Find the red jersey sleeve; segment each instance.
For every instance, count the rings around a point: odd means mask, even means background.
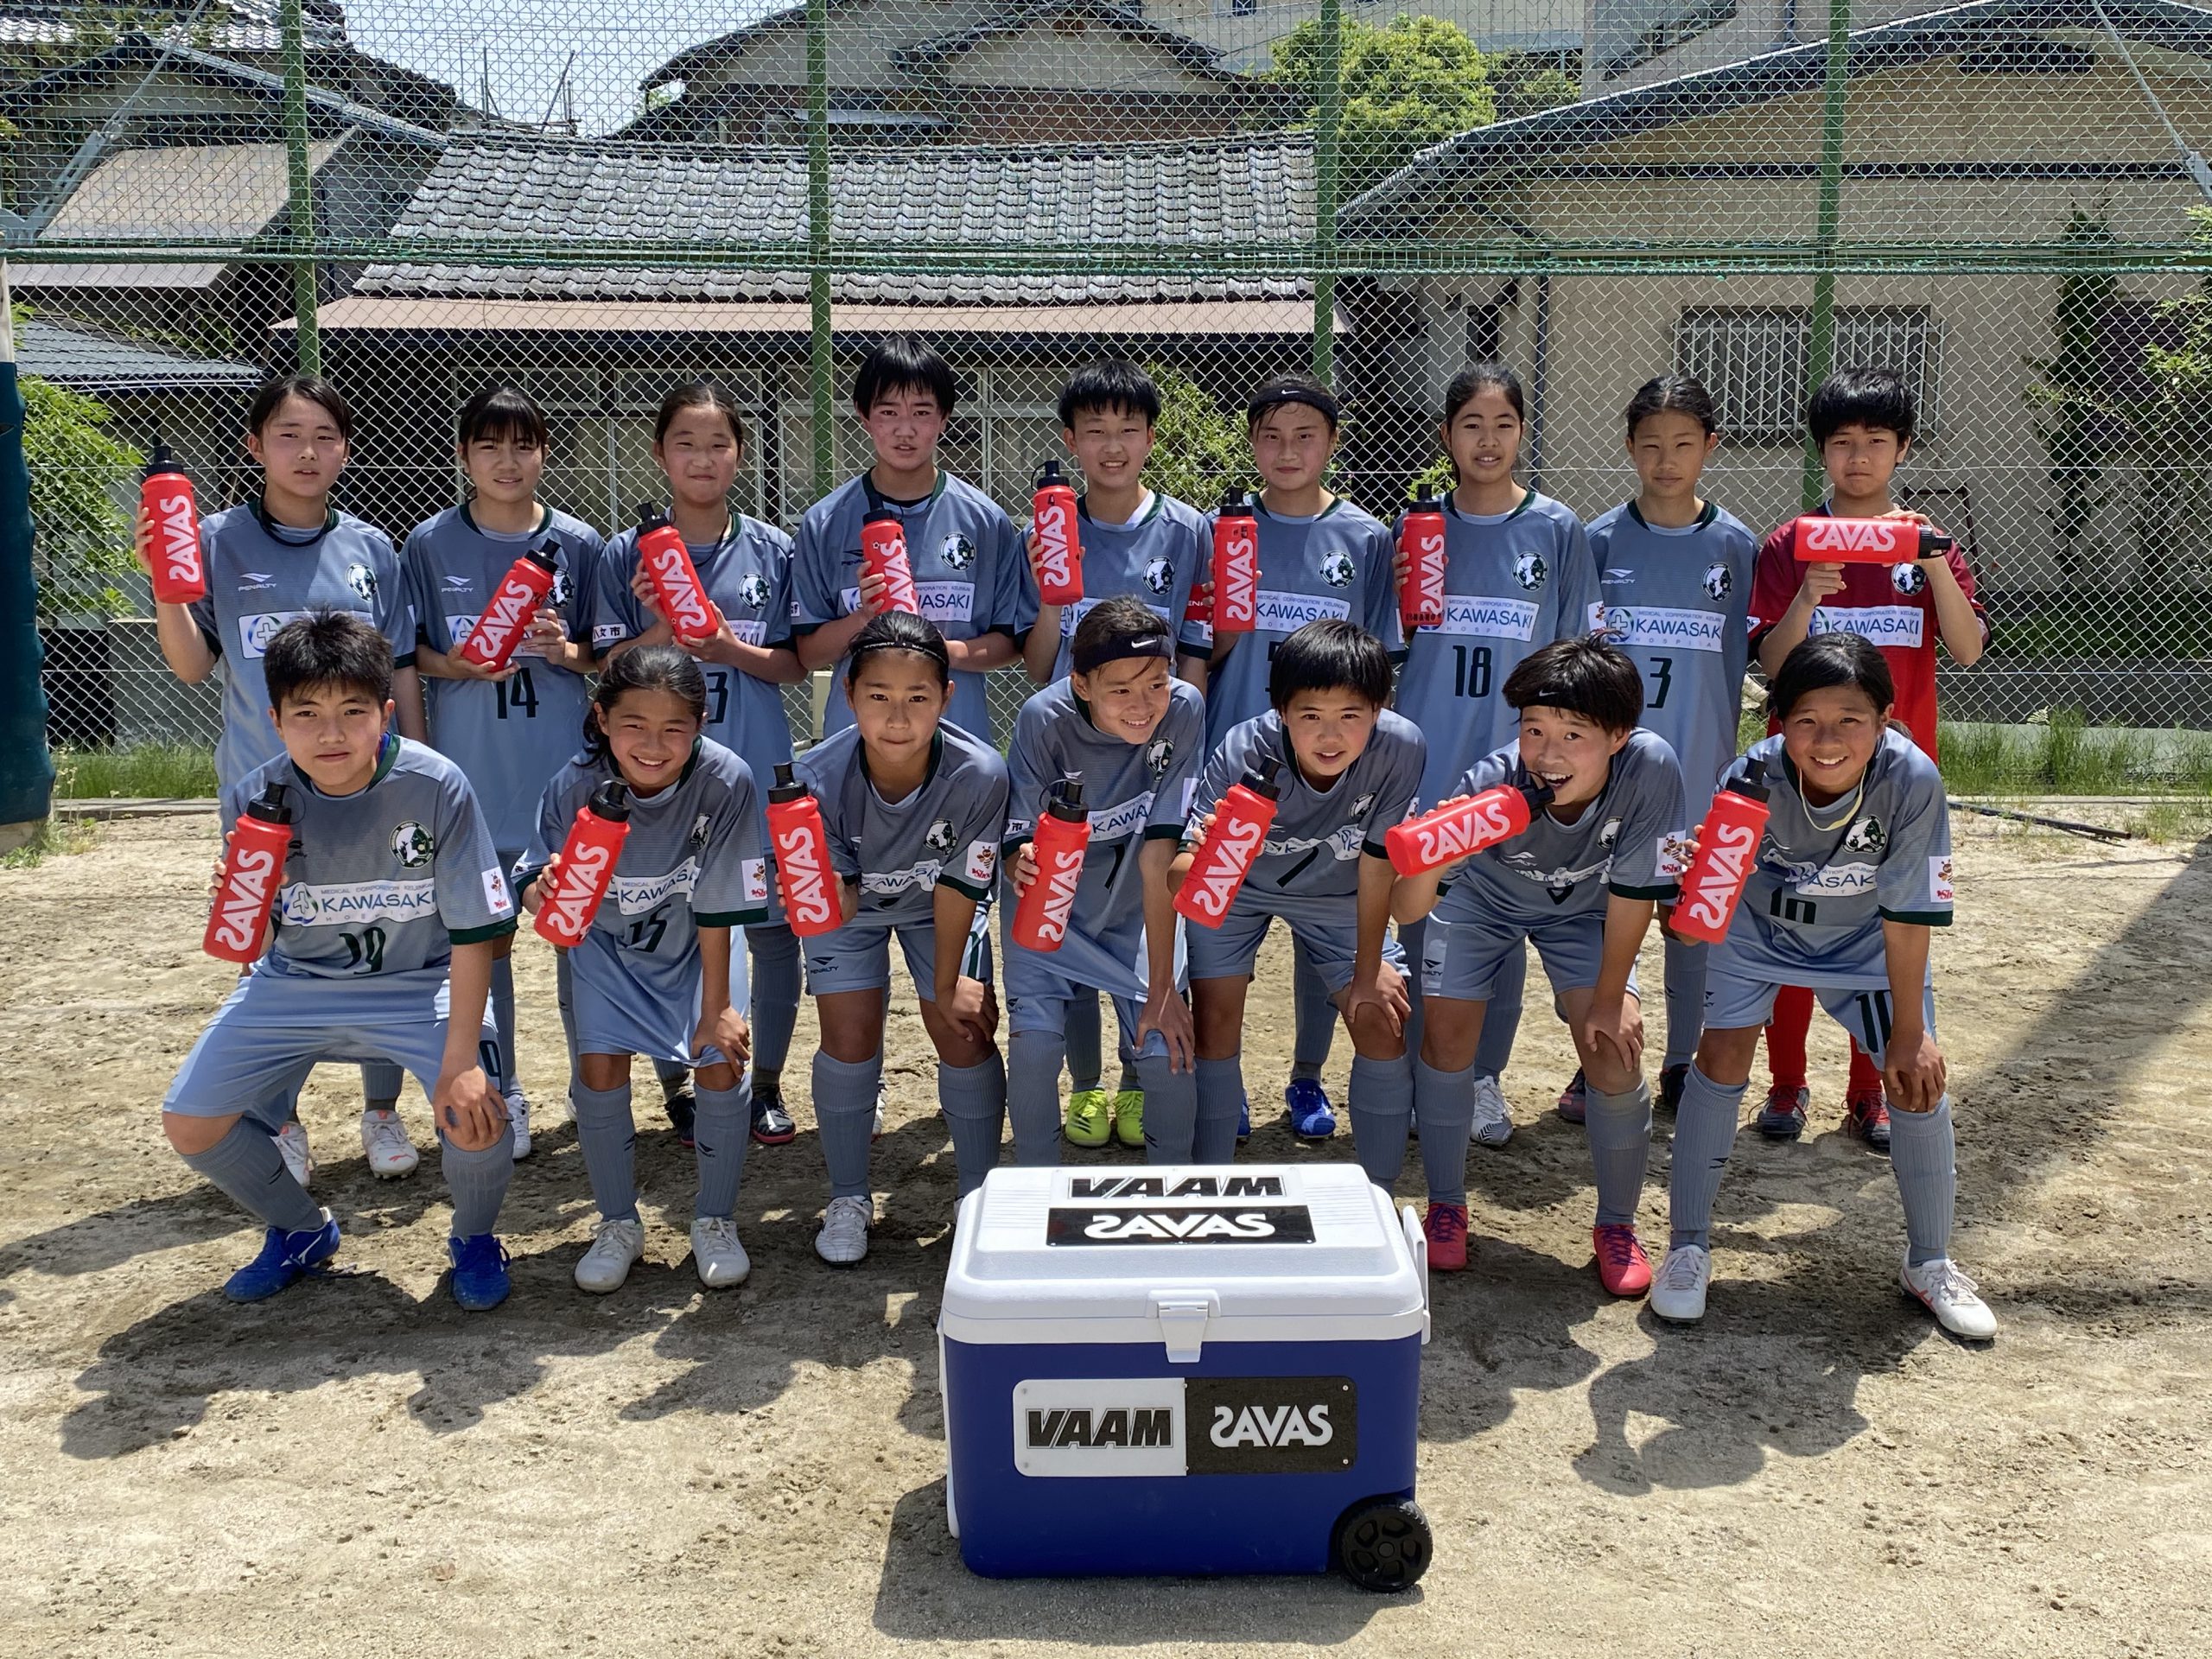
[[[1794,599],[1802,580],[1794,553],[1794,519],[1774,529],[1761,543],[1756,559],[1747,621],[1751,649],[1755,658],[1761,638],[1776,625]]]
[[[1992,631],[1986,610],[1977,596],[1974,578],[1955,540],[1944,554],[1945,561],[1974,611],[1980,630],[1980,644],[1985,652],[1991,643]],[[1927,601],[1931,625],[1936,621],[1932,594]]]

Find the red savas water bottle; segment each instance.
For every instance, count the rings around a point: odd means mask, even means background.
[[[1407,561],[1406,576],[1400,594],[1402,625],[1407,629],[1440,626],[1443,620],[1446,569],[1446,521],[1440,505],[1426,487],[1402,518],[1399,539]]]
[[[1033,521],[1039,543],[1039,565],[1040,600],[1045,605],[1065,606],[1077,603],[1084,597],[1077,497],[1072,486],[1064,481],[1057,459],[1047,459],[1039,468],[1033,503]]]
[[[550,541],[525,553],[514,563],[461,645],[458,655],[486,671],[497,671],[506,667],[519,645],[532,616],[552,591],[557,575],[557,543]]]
[[[554,945],[570,949],[582,943],[613,878],[630,827],[631,805],[627,788],[620,779],[608,779],[598,787],[578,813],[562,848],[557,866],[541,881],[541,902],[535,925],[537,932]]]
[[[776,763],[774,781],[768,794],[767,818],[786,922],[794,934],[803,938],[823,934],[839,927],[843,920],[842,895],[830,863],[827,833],[818,804],[807,786],[797,779],[791,763]]]
[[[269,919],[279,890],[290,839],[293,817],[284,785],[272,783],[243,810],[229,836],[203,947],[211,957],[241,964],[251,963],[262,956]]]
[[[1216,635],[1251,632],[1255,629],[1258,571],[1257,521],[1242,492],[1232,489],[1226,493],[1214,525],[1211,566],[1212,594],[1212,626]]]
[[[168,445],[157,443],[144,472],[141,492],[141,510],[151,518],[150,571],[154,597],[162,603],[190,604],[206,596],[207,588],[196,501],[191,482],[174,463]]]
[[[1391,827],[1385,834],[1386,850],[1394,870],[1402,876],[1414,876],[1434,870],[1525,831],[1536,811],[1553,797],[1546,785],[1497,785],[1470,797],[1446,803],[1418,817]]]
[[[879,508],[869,513],[861,528],[862,574],[874,574],[885,583],[885,608],[919,614],[919,602],[912,576],[902,518],[889,509]]]
[[[1192,922],[1217,928],[1224,921],[1277,814],[1279,791],[1275,779],[1281,764],[1272,756],[1263,756],[1223,797],[1205,837],[1198,849],[1175,900],[1175,909]]]
[[[1854,518],[1810,513],[1796,519],[1793,528],[1794,555],[1798,562],[1894,564],[1931,557],[1953,547],[1953,538],[1909,518]]]
[[[1701,828],[1696,855],[1681,880],[1681,899],[1672,912],[1669,931],[1684,938],[1712,944],[1725,937],[1755,863],[1758,848],[1770,814],[1764,762],[1753,762],[1746,777],[1718,791]]]
[[[1038,822],[1032,843],[1038,874],[1020,899],[1012,926],[1014,943],[1032,950],[1052,951],[1060,948],[1078,887],[1090,831],[1089,813],[1083,804],[1083,786],[1079,781],[1070,778],[1054,785],[1046,810]]]
[[[707,595],[682,537],[658,507],[648,503],[639,509],[638,550],[640,563],[653,587],[658,607],[678,638],[702,639],[716,634],[721,624],[721,613]]]

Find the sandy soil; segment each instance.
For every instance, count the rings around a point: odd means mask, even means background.
[[[15,1655],[1048,1653],[1082,1644],[1153,1653],[1258,1653],[1319,1645],[1372,1654],[2201,1654],[2212,1649],[2212,1316],[2202,1266],[2212,1204],[2212,862],[2189,847],[2107,849],[1960,820],[1961,922],[1939,946],[1940,1005],[1960,1107],[1960,1251],[2005,1321],[1993,1349],[1954,1344],[1893,1288],[1901,1226],[1885,1166],[1834,1132],[1842,1042],[1816,1034],[1816,1128],[1795,1147],[1745,1139],[1723,1198],[1713,1311],[1688,1333],[1602,1297],[1588,1264],[1586,1163],[1579,1133],[1541,1111],[1571,1066],[1560,1031],[1532,1012],[1510,1084],[1522,1129],[1505,1151],[1476,1154],[1476,1264],[1434,1289],[1436,1340],[1426,1356],[1421,1497],[1438,1531],[1439,1561],[1414,1594],[1378,1599],[1333,1580],[1003,1583],[971,1578],[945,1532],[932,1330],[952,1185],[918,1021],[895,1023],[893,1129],[877,1150],[887,1221],[863,1270],[834,1273],[810,1255],[820,1165],[811,1137],[753,1154],[739,1218],[756,1268],[741,1294],[702,1294],[683,1255],[689,1160],[652,1111],[640,1140],[650,1255],[621,1294],[590,1300],[569,1283],[591,1221],[580,1155],[551,1090],[559,1051],[548,952],[524,947],[524,1074],[547,1107],[505,1214],[517,1293],[497,1315],[464,1319],[438,1287],[446,1209],[435,1173],[379,1186],[359,1159],[354,1074],[326,1067],[305,1105],[354,1272],[239,1310],[218,1288],[254,1243],[226,1202],[196,1185],[161,1141],[155,1103],[226,980],[196,949],[209,821],[106,825],[94,850],[0,880],[0,1652]],[[1247,1050],[1256,1094],[1272,1095],[1287,1051],[1287,961],[1275,957]],[[1249,1157],[1349,1157],[1295,1148],[1271,1125]],[[1643,1219],[1663,1238],[1663,1143]]]

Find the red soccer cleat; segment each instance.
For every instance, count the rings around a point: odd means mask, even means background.
[[[1601,1281],[1608,1292],[1618,1296],[1635,1296],[1649,1291],[1652,1279],[1651,1266],[1632,1225],[1593,1226],[1592,1238]]]
[[[1427,1259],[1430,1268],[1440,1271],[1458,1271],[1465,1269],[1467,1259],[1468,1210],[1463,1205],[1430,1204],[1422,1225],[1427,1242]]]
[[[1883,1093],[1878,1089],[1872,1091],[1852,1091],[1847,1095],[1842,1128],[1847,1137],[1862,1140],[1873,1150],[1888,1151],[1891,1141],[1890,1117]]]

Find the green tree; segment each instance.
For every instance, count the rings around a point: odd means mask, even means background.
[[[1421,149],[1461,132],[1491,124],[1497,117],[1497,103],[1490,77],[1490,62],[1464,30],[1439,18],[1401,15],[1382,27],[1347,20],[1341,25],[1343,112],[1340,131],[1343,163],[1342,198],[1348,200],[1403,165]],[[1297,90],[1304,121],[1313,121],[1319,102],[1322,35],[1318,20],[1307,20],[1293,29],[1275,48],[1273,66],[1262,79]]]
[[[1579,100],[1582,94],[1578,80],[1553,63],[1520,52],[1495,54],[1489,60],[1489,78],[1494,92],[1498,121],[1516,119]]]
[[[2057,563],[2069,584],[2079,580],[2086,564],[2082,543],[2103,499],[2097,488],[2123,435],[2114,409],[2108,358],[2111,324],[2119,295],[2118,279],[2107,270],[2088,270],[2071,272],[2061,280],[2052,321],[2055,355],[2029,363],[2033,373],[2023,393],[2033,414],[2056,499],[2048,514],[2055,534]],[[2113,238],[2104,216],[2075,208],[2063,237],[2064,246],[2089,254],[2110,246]]]
[[[1154,489],[1204,509],[1217,505],[1227,485],[1249,486],[1255,482],[1249,445],[1240,413],[1223,409],[1194,379],[1175,369],[1156,362],[1147,368],[1160,395],[1161,414],[1156,424],[1156,443],[1145,475]]]
[[[23,374],[19,382],[27,408],[22,445],[30,480],[29,505],[35,536],[34,556],[41,616],[91,610],[118,613],[126,604],[115,580],[136,569],[130,518],[119,504],[143,457],[106,431],[111,414],[104,404],[34,376]]]

